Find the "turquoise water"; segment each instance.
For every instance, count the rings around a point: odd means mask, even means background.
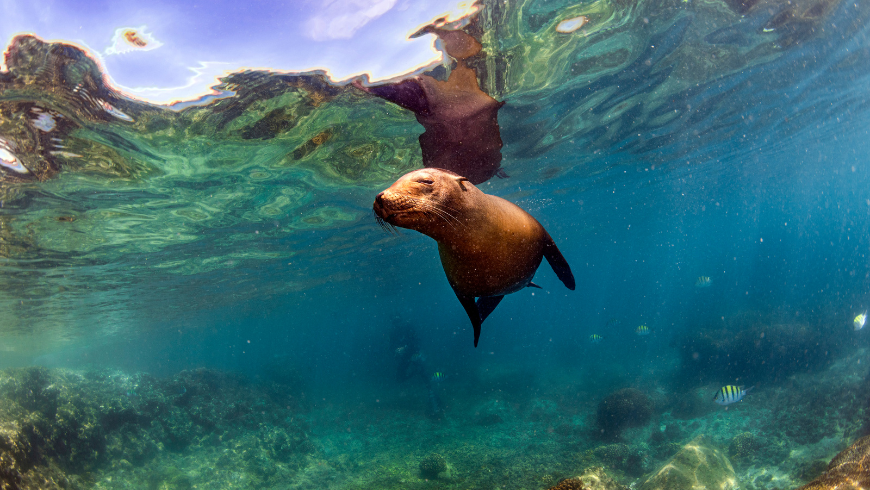
[[[10,41],[0,82],[0,362],[0,464],[0,488],[546,488],[597,465],[625,487],[658,488],[649,478],[698,435],[734,468],[717,474],[727,488],[793,489],[820,475],[831,458],[867,431],[867,328],[856,330],[852,320],[870,306],[870,167],[866,164],[870,62],[866,5],[852,2],[602,1],[486,3],[466,31],[481,41],[484,54],[468,60],[484,92],[506,104],[498,111],[505,178],[494,177],[477,187],[518,204],[544,225],[571,266],[578,288],[569,292],[545,263],[533,279],[540,287],[508,295],[483,325],[480,346],[474,349],[470,323],[444,276],[434,241],[409,229],[385,234],[371,213],[373,198],[405,173],[424,165],[417,138],[423,131],[411,112],[319,73],[240,72],[227,75],[215,89],[221,96],[182,108],[147,103],[112,88],[94,57],[76,45],[25,36]],[[726,384],[753,387],[743,400],[727,406],[714,404],[713,395]],[[607,416],[607,406],[619,397],[637,397],[627,414]],[[574,33],[557,33],[558,22],[584,14],[588,23]],[[447,470],[428,474],[419,464],[436,452]],[[443,80],[454,67],[448,60],[427,72]]]

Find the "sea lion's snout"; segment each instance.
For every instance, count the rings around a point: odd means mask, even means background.
[[[374,214],[381,220],[394,226],[416,230],[433,237],[432,233],[438,233],[442,227],[453,226],[456,219],[444,194],[444,184],[449,183],[449,179],[462,177],[447,171],[436,169],[421,169],[407,174],[396,181],[393,185],[376,195],[373,205]]]
[[[376,215],[377,216],[382,219],[386,218],[386,204],[384,196],[384,192],[380,192],[376,197],[373,204],[373,209]]]
[[[392,219],[399,213],[407,210],[410,205],[408,200],[404,196],[391,193],[387,191],[383,191],[377,195],[373,204],[373,210],[378,217],[392,224]]]

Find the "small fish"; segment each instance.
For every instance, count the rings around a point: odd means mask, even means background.
[[[402,346],[395,349],[395,356],[399,356],[403,355],[405,350],[408,347],[406,346]]]
[[[28,174],[30,172],[12,152],[12,147],[9,142],[0,137],[0,165],[21,174]]]
[[[712,283],[712,279],[708,276],[699,276],[695,283],[695,287],[701,288],[705,288],[710,286]]]
[[[143,48],[149,45],[147,41],[141,38],[135,30],[126,30],[123,34],[124,39],[129,43],[134,46],[139,48]]]
[[[413,362],[421,362],[425,361],[425,357],[422,353],[418,352],[414,354],[413,354],[410,359]]]
[[[620,324],[621,323],[619,319],[614,317],[609,319],[606,324],[607,327],[616,326]]]
[[[446,375],[440,372],[435,372],[432,376],[432,380],[438,382],[443,381],[446,376]]]
[[[42,131],[47,133],[52,131],[56,126],[56,122],[50,113],[40,112],[33,111],[37,115],[36,119],[32,120],[31,123],[32,125]]]
[[[866,322],[867,318],[867,309],[864,312],[856,316],[854,320],[853,319],[854,330],[861,330],[864,326]]]
[[[642,336],[649,335],[650,332],[648,327],[645,325],[641,325],[637,327],[635,331],[637,335]]]
[[[589,337],[590,341],[593,343],[600,343],[603,339],[603,337],[601,335],[597,334],[591,334]]]
[[[565,33],[563,34],[571,33],[578,30],[584,26],[588,22],[588,18],[585,16],[579,16],[568,19],[562,21],[557,25],[555,30],[560,33]]]
[[[713,399],[717,404],[725,406],[742,400],[744,397],[752,388],[744,389],[743,386],[726,385],[716,392]]]
[[[104,111],[117,118],[127,122],[134,122],[133,118],[124,113],[105,101],[100,99],[95,99],[98,104]]]

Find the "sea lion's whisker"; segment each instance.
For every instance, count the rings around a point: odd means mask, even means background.
[[[456,229],[456,224],[462,226],[461,222],[453,216],[447,213],[442,210],[438,210],[436,207],[434,212],[435,212],[448,224],[454,229]]]
[[[457,224],[461,226],[465,226],[465,223],[460,220],[450,213],[450,208],[445,206],[439,205],[430,201],[421,201],[430,209],[436,210],[439,214],[445,221],[450,222],[447,218],[451,219]]]
[[[456,228],[453,223],[449,220],[447,218],[441,211],[433,207],[429,207],[428,210],[423,210],[424,214],[430,216],[434,215],[440,218],[455,230]]]
[[[455,227],[451,221],[447,218],[453,218],[452,216],[440,209],[432,203],[422,200],[418,200],[418,204],[424,213],[428,215],[435,215],[455,229]]]
[[[379,216],[373,210],[373,214],[375,215],[376,220],[383,231],[389,233],[393,234],[397,234],[395,230],[395,227],[391,224],[387,223]],[[390,228],[390,229],[387,228],[386,224],[389,224]]]

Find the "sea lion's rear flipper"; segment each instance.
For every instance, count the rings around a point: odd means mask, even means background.
[[[558,277],[569,290],[575,290],[575,280],[573,275],[567,262],[551,238],[547,233],[544,249],[544,255]]]
[[[503,297],[503,296],[480,297],[476,303],[477,309],[479,313],[481,323],[486,320],[489,315],[496,307],[499,304]]]
[[[532,288],[544,289],[542,287],[532,282],[528,282],[530,283],[525,287]]]
[[[474,331],[474,346],[477,347],[480,335],[482,321],[477,305],[474,300],[474,297],[461,294],[454,289],[454,292],[465,310],[472,324]]]

